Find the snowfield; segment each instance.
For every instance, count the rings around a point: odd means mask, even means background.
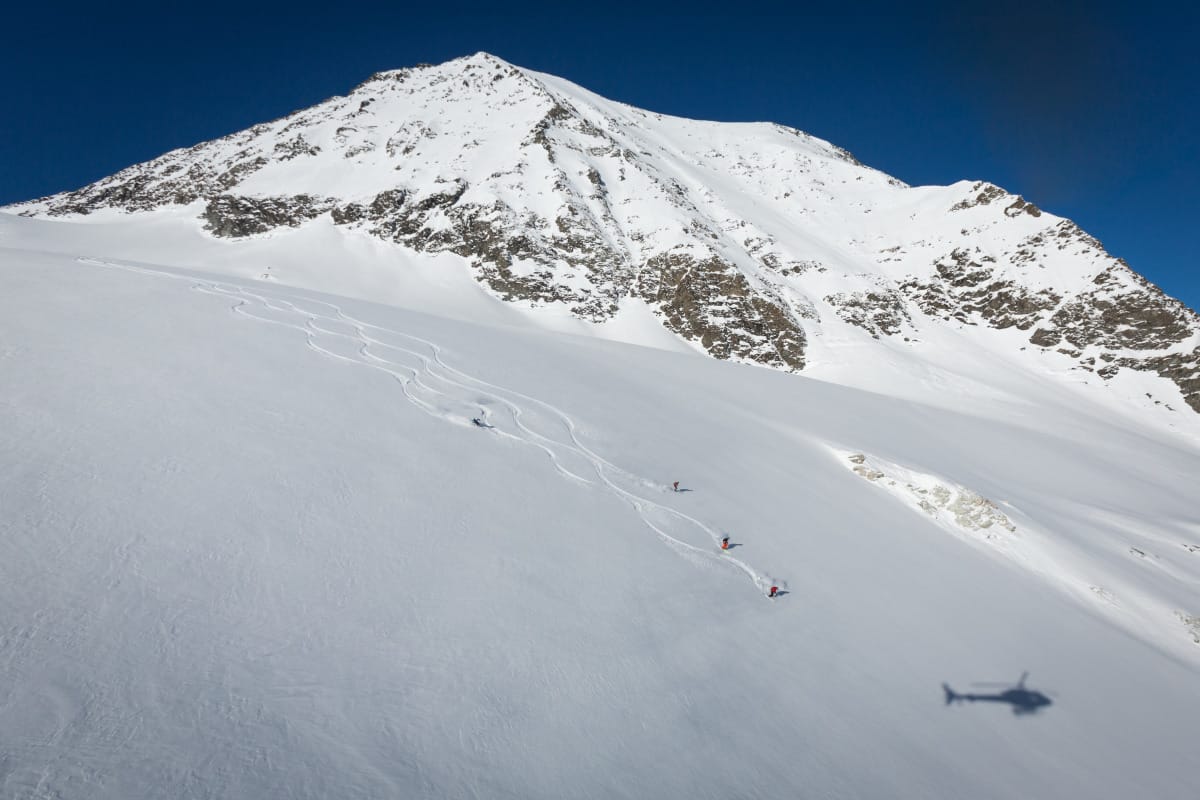
[[[504,305],[485,295],[456,256],[423,255],[390,274],[361,265],[397,252],[366,239],[321,250],[319,224],[288,233],[292,245],[183,240],[171,229],[156,246],[152,220],[122,244],[121,222],[74,224],[0,216],[0,796],[20,798],[784,798],[1194,798],[1200,775],[1200,517],[1195,500],[1200,448],[1196,415],[1139,410],[1095,385],[1071,385],[1000,352],[982,359],[946,329],[919,362],[879,342],[852,381],[840,372],[832,343],[813,345],[828,360],[799,375],[711,359],[663,334],[634,306],[616,320],[620,335]],[[1022,672],[1053,704],[1029,715],[998,701],[945,705],[942,682],[964,693],[977,681],[1016,683]],[[286,283],[252,267],[257,246],[285,267],[338,259]]]

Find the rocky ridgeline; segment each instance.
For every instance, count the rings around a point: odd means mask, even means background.
[[[1111,257],[1098,241],[1067,220],[1060,220],[1021,241],[1016,248],[993,255],[977,246],[956,248],[933,260],[931,275],[912,276],[893,285],[883,281],[876,291],[826,296],[842,320],[858,326],[876,338],[914,332],[916,311],[929,318],[962,324],[1029,331],[1028,343],[1076,359],[1079,368],[1109,380],[1124,368],[1155,373],[1174,382],[1191,408],[1200,413],[1200,315],[1135,273],[1123,260]],[[1069,293],[1044,286],[1035,288],[1014,277],[1023,268],[1035,268],[1054,255],[1065,252],[1097,265],[1086,289]],[[976,183],[969,198],[950,207],[951,213],[1002,201],[1005,217],[1024,215],[1042,218],[1039,208],[990,184]]]
[[[27,204],[22,214],[84,215],[106,207],[136,213],[171,206],[194,206],[211,236],[240,238],[265,235],[322,218],[420,252],[453,252],[468,260],[477,279],[502,300],[533,305],[562,304],[583,319],[601,323],[617,314],[623,299],[640,299],[655,309],[665,327],[714,355],[795,371],[805,367],[806,329],[824,326],[823,312],[874,337],[912,337],[924,324],[950,324],[1022,331],[1031,345],[1058,352],[1105,379],[1125,368],[1154,372],[1175,382],[1192,409],[1200,410],[1200,318],[1109,255],[1084,231],[991,184],[979,182],[955,193],[934,219],[913,217],[912,230],[959,230],[910,243],[894,230],[876,237],[900,242],[856,263],[829,263],[779,241],[792,228],[824,232],[821,213],[856,214],[849,229],[865,232],[838,246],[853,259],[873,226],[872,205],[840,197],[835,185],[867,181],[901,200],[908,187],[862,166],[844,151],[782,126],[760,128],[754,147],[718,135],[702,169],[694,154],[647,136],[637,120],[662,119],[636,109],[591,105],[551,89],[536,77],[490,56],[480,55],[443,65],[379,73],[346,96],[221,139],[169,153],[77,190]],[[696,178],[713,164],[771,206],[786,227],[769,233]],[[378,188],[353,196],[317,185],[310,176],[356,171]],[[1047,261],[1071,257],[1090,279],[1067,286],[1045,279]],[[815,292],[834,272],[858,289]],[[261,186],[296,185],[293,194],[261,190]],[[670,158],[693,159],[684,170],[671,169]]]

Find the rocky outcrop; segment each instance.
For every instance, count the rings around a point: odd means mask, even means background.
[[[414,196],[402,190],[383,191],[368,204],[350,204],[334,208],[331,215],[336,224],[361,226],[376,236],[425,252],[452,252],[469,259],[479,279],[502,299],[540,304],[557,302],[569,304],[576,315],[599,322],[615,314],[620,297],[627,295],[632,270],[625,255],[605,243],[599,229],[587,219],[567,214],[551,223],[529,216],[523,216],[500,201],[484,204],[460,202],[468,187],[464,180],[442,180],[432,192]],[[573,280],[581,275],[587,278],[586,284]]]
[[[1093,280],[1094,289],[1077,295],[1064,302],[1038,331],[1038,344],[1051,347],[1064,339],[1079,350],[1091,346],[1117,350],[1161,350],[1183,341],[1193,334],[1197,321],[1195,313],[1179,302],[1168,297],[1142,277],[1133,272],[1122,262],[1117,262],[1097,275]]]
[[[1095,372],[1105,379],[1113,378],[1123,368],[1154,373],[1173,382],[1193,410],[1200,412],[1200,348],[1187,346],[1200,332],[1200,317],[1184,304],[1170,297],[1130,269],[1124,262],[1117,260],[1093,277],[1091,289],[1068,298],[1042,319],[1029,339],[1032,344],[1078,357],[1086,368],[1092,368],[1097,358],[1105,364]],[[1093,355],[1082,358],[1085,351]]]
[[[282,161],[286,161],[303,156],[315,156],[321,151],[320,147],[310,144],[302,134],[298,134],[289,140],[275,144],[273,150],[275,156]]]
[[[929,317],[964,324],[1031,331],[1028,343],[1078,359],[1080,366],[1108,380],[1125,368],[1154,373],[1175,383],[1191,408],[1200,413],[1200,349],[1186,347],[1187,342],[1200,334],[1200,317],[1185,305],[1173,299],[1104,251],[1101,243],[1065,219],[1022,240],[1015,250],[998,258],[978,249],[957,248],[934,261],[932,277],[913,277],[900,283],[897,291]],[[1102,265],[1085,290],[1065,295],[1048,288],[1034,288],[1014,278],[1011,267],[1039,269],[1043,261],[1063,252]],[[860,299],[828,298],[842,318],[866,329],[874,335],[899,333],[895,314],[888,314],[886,297]],[[985,184],[976,198],[981,205],[998,199],[998,195]]]
[[[333,200],[321,200],[305,194],[279,197],[248,197],[225,194],[217,196],[208,202],[203,213],[204,227],[215,236],[227,238],[238,238],[266,233],[278,227],[297,227],[305,221],[321,215],[333,207]]]
[[[667,327],[686,339],[698,342],[704,349],[719,358],[736,358],[781,368],[799,370],[804,366],[805,335],[802,328],[782,305],[754,292],[743,274],[733,266],[715,257],[700,260],[685,254],[665,254],[651,258],[639,275],[635,294],[660,307]]]
[[[1015,217],[1021,214],[1027,214],[1034,217],[1041,217],[1041,211],[1033,204],[1021,197],[1011,195],[1003,189],[993,184],[985,182],[976,182],[971,189],[973,195],[951,206],[950,211],[960,211],[980,206],[986,206],[998,201],[1014,198],[1004,209],[1004,214],[1009,217]]]
[[[719,358],[735,358],[787,369],[803,368],[805,332],[783,303],[765,290],[754,291],[742,272],[717,258],[698,259],[684,254],[662,254],[635,266],[626,254],[607,244],[596,221],[583,212],[566,213],[552,222],[518,216],[514,210],[498,202],[487,206],[460,202],[468,187],[463,181],[445,181],[441,189],[417,198],[399,190],[379,194],[371,203],[334,207],[332,214],[335,223],[364,226],[371,233],[422,251],[449,251],[470,259],[481,281],[504,300],[537,303],[567,303],[577,315],[597,322],[613,317],[622,297],[637,296],[660,310],[665,326]],[[586,282],[571,281],[582,275]]]
[[[1200,414],[1200,347],[1189,352],[1175,353],[1166,355],[1141,358],[1113,357],[1109,354],[1102,354],[1101,359],[1109,362],[1104,366],[1097,370],[1097,374],[1107,379],[1115,376],[1123,368],[1154,373],[1171,381],[1178,387],[1186,403],[1196,412]]]
[[[1031,290],[1010,279],[998,274],[995,257],[961,248],[935,260],[933,279],[911,279],[901,284],[899,290],[929,316],[969,324],[984,323],[992,327],[1002,329],[1011,327],[1026,330],[1033,326],[1045,312],[1058,304],[1062,297],[1049,290]]]
[[[222,163],[213,164],[188,158],[189,151],[174,151],[159,159],[129,168],[89,186],[47,199],[45,213],[51,216],[85,215],[102,208],[112,208],[130,212],[147,211],[166,206],[188,204],[197,200],[210,198],[227,191],[267,164],[270,160],[264,156],[243,153]]]
[[[877,339],[884,335],[900,334],[906,324],[911,325],[911,319],[906,306],[905,298],[895,289],[883,289],[878,291],[833,294],[825,297],[825,302],[832,306],[841,319],[865,330]]]
[[[998,199],[1008,196],[1007,192],[993,184],[985,182],[976,182],[971,189],[973,195],[951,206],[949,211],[959,211],[982,205],[988,205]]]

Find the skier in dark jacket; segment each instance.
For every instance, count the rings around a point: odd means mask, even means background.
[[[728,550],[730,547],[730,536],[725,536],[721,541],[720,546],[722,550]]]

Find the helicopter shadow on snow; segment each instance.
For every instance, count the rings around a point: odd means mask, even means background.
[[[1036,714],[1053,704],[1050,693],[1028,688],[1025,683],[1029,673],[1025,672],[1016,684],[986,682],[970,684],[974,687],[996,687],[1004,690],[992,693],[956,692],[946,683],[942,684],[945,701],[945,705],[981,702],[995,703],[1009,705],[1014,715],[1021,716]]]

